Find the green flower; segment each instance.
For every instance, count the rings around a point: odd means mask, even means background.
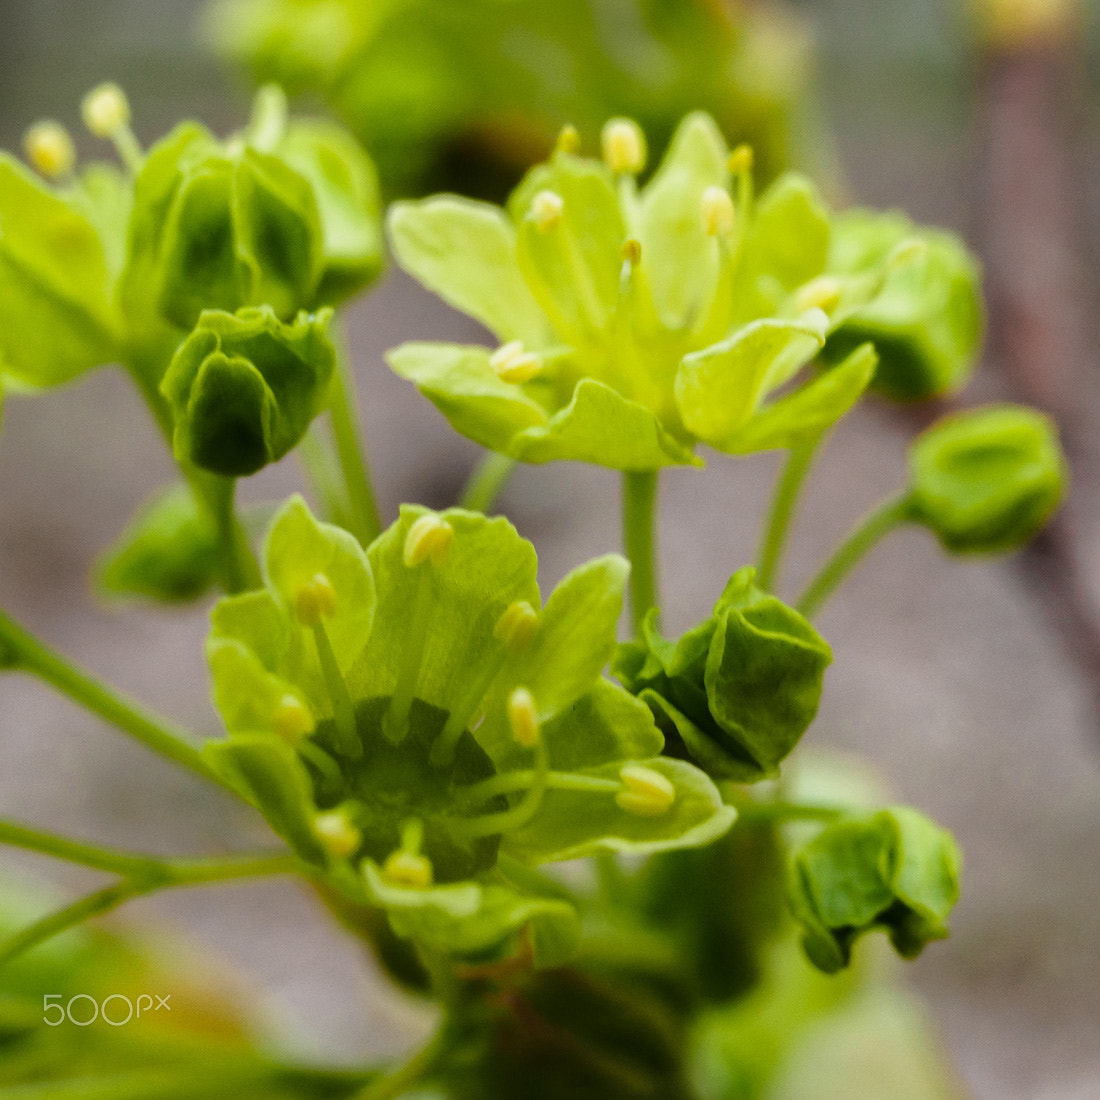
[[[612,666],[615,674],[633,694],[648,704],[673,748],[680,748],[712,776],[750,783],[773,776],[816,716],[825,669],[831,661],[831,648],[801,615],[754,584],[755,570],[748,566],[732,576],[709,617],[674,642],[662,638],[656,630],[657,610],[651,611],[645,620],[642,640],[620,645]]]
[[[303,857],[325,868],[332,883],[353,901],[384,908],[396,932],[461,956],[506,949],[528,925],[541,961],[562,958],[576,937],[576,915],[559,893],[518,884],[510,866],[574,858],[602,850],[649,852],[704,843],[725,832],[734,816],[708,778],[689,764],[660,756],[663,741],[646,707],[599,675],[613,651],[627,565],[613,555],[575,569],[541,605],[534,550],[505,522],[454,509],[440,514],[406,505],[399,520],[365,552],[343,530],[318,523],[297,497],[281,510],[266,541],[264,589],[222,601],[215,609],[209,651],[217,702],[231,737],[206,749],[210,764],[247,796]]]
[[[958,898],[961,857],[952,835],[909,807],[893,807],[871,815],[845,818],[823,829],[791,855],[788,893],[793,912],[803,929],[803,943],[810,960],[819,968],[831,974],[849,965],[854,941],[873,929],[885,930],[898,953],[907,959],[917,956],[929,941],[947,937],[946,919]]]
[[[912,518],[930,528],[949,551],[956,553],[991,553],[1016,549],[1036,534],[1057,509],[1065,492],[1069,472],[1053,421],[1037,411],[1019,406],[999,405],[947,415],[919,436],[910,449],[911,488],[909,496]]]
[[[246,476],[281,458],[300,441],[313,418],[323,409],[336,354],[326,332],[332,311],[327,309],[316,315],[302,314],[291,324],[283,324],[269,307],[241,309],[235,314],[203,311],[195,328],[177,350],[160,384],[175,418],[174,446],[177,458],[226,476]]]
[[[683,121],[660,167],[640,192],[634,181],[646,154],[641,132],[627,120],[613,120],[604,130],[605,163],[577,157],[565,140],[549,161],[530,172],[503,209],[449,195],[394,206],[388,224],[397,259],[422,283],[488,327],[500,344],[493,348],[419,343],[402,345],[388,356],[393,369],[419,386],[459,431],[492,449],[529,462],[576,459],[627,470],[651,470],[669,464],[700,464],[693,451],[700,442],[733,454],[787,446],[830,425],[858,399],[876,368],[873,349],[860,345],[835,368],[798,382],[833,333],[877,298],[895,268],[920,258],[921,246],[907,241],[844,271],[830,269],[831,217],[810,182],[786,174],[754,200],[749,149],[730,152],[710,116],[695,113]]]

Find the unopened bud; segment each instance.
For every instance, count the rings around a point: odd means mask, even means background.
[[[275,733],[283,740],[293,744],[313,731],[315,724],[312,716],[308,709],[297,696],[287,692],[277,704],[272,716],[272,723]]]
[[[75,152],[71,138],[67,130],[60,124],[51,120],[35,123],[27,132],[24,138],[24,149],[29,163],[44,176],[50,179],[54,179],[69,175],[75,162]]]
[[[448,523],[433,513],[419,517],[411,526],[405,539],[403,558],[406,567],[413,568],[430,559],[435,568],[442,568],[446,563],[454,538],[454,528]]]
[[[625,765],[620,772],[622,787],[615,797],[616,802],[623,811],[639,816],[648,817],[661,816],[668,812],[674,804],[676,796],[675,787],[667,777],[651,768],[640,765]]]
[[[333,617],[337,608],[337,600],[334,588],[326,574],[318,572],[298,590],[295,599],[295,612],[299,622],[308,627],[316,627],[323,618]]]
[[[601,133],[601,143],[604,159],[609,168],[616,174],[626,173],[633,174],[641,172],[646,163],[646,147],[644,135],[637,123],[629,119],[618,118],[607,121]]]
[[[522,747],[532,749],[538,744],[540,735],[539,722],[534,698],[530,691],[522,687],[514,690],[507,701],[507,715],[514,738]]]
[[[129,125],[131,115],[128,100],[121,88],[115,83],[104,83],[94,88],[84,97],[81,108],[83,121],[88,130],[97,137],[110,138],[121,129]]]
[[[543,190],[536,193],[531,203],[531,215],[537,228],[542,232],[546,232],[555,227],[561,222],[564,206],[563,198],[555,192],[548,190]]]
[[[383,876],[392,884],[397,886],[418,889],[423,889],[432,885],[434,874],[432,863],[424,856],[401,849],[391,853],[384,862],[382,869]]]
[[[727,236],[733,231],[735,214],[731,197],[725,189],[717,186],[708,186],[702,195],[700,205],[701,219],[704,232],[710,236]]]
[[[514,601],[501,615],[494,628],[494,637],[504,642],[512,649],[517,651],[525,647],[532,639],[538,628],[538,614],[528,601]]]
[[[361,844],[362,836],[359,829],[352,824],[345,811],[337,809],[319,814],[314,820],[314,832],[328,851],[337,857],[346,858],[354,854]]]

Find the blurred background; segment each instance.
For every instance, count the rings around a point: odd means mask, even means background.
[[[48,115],[77,128],[79,98],[97,80],[116,79],[130,92],[138,137],[150,142],[178,119],[195,114],[223,132],[244,122],[253,75],[278,75],[339,110],[376,148],[390,194],[438,186],[500,194],[547,146],[560,122],[576,121],[591,148],[605,113],[632,112],[660,139],[683,110],[700,104],[720,112],[730,137],[752,137],[769,172],[789,162],[819,173],[834,196],[888,208],[958,231],[985,262],[991,314],[986,361],[964,402],[1006,397],[1038,403],[1060,417],[1074,469],[1074,494],[1058,525],[1033,549],[1009,562],[948,562],[925,534],[902,532],[879,549],[821,620],[836,653],[821,714],[804,743],[861,755],[899,797],[926,810],[958,834],[968,861],[953,936],[908,967],[970,1092],[984,1100],[1085,1100],[1100,1095],[1100,862],[1100,444],[1100,357],[1095,349],[1100,226],[1100,48],[1093,5],[1037,0],[801,0],[782,9],[752,3],[722,80],[705,81],[696,38],[646,54],[623,0],[594,0],[590,57],[554,38],[553,18],[533,45],[514,34],[503,42],[520,75],[496,73],[516,95],[511,104],[492,81],[458,106],[451,89],[407,90],[407,110],[380,109],[376,91],[338,77],[345,34],[323,23],[310,32],[333,49],[324,72],[305,71],[256,31],[236,30],[237,63],[217,56],[198,0],[6,0],[0,6],[0,141],[15,149],[27,124]],[[57,647],[195,730],[216,731],[201,654],[207,611],[163,612],[97,601],[86,583],[95,556],[122,529],[137,505],[174,474],[156,432],[122,377],[106,370],[37,400],[8,400],[0,443],[0,603]],[[264,841],[260,819],[192,782],[27,680],[0,681],[0,813],[110,843],[176,853],[211,852]],[[353,1060],[403,1046],[422,1023],[415,1005],[373,994],[371,966],[311,899],[289,886],[264,884],[174,895],[131,905],[125,923],[156,922],[225,960],[241,988],[262,995],[273,1029],[305,1055]],[[350,311],[363,421],[386,516],[403,500],[452,503],[478,452],[382,363],[381,352],[406,338],[478,339],[477,329],[395,273]],[[750,559],[776,464],[770,455],[746,462],[710,456],[706,472],[672,471],[662,482],[665,626],[676,633],[706,613],[729,573]],[[927,414],[872,404],[844,422],[826,449],[798,524],[788,575],[796,589],[863,510],[902,483],[905,443]],[[563,465],[520,470],[501,506],[539,550],[543,590],[584,558],[619,546],[617,480],[610,472]],[[72,890],[95,881],[73,870],[2,851],[0,867]],[[251,481],[246,495],[257,500],[280,497],[300,484],[291,460]],[[649,16],[719,9],[723,0],[649,0]],[[429,42],[410,37],[411,56],[446,60],[447,20]],[[405,145],[431,150],[414,160]]]

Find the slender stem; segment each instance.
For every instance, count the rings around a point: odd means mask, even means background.
[[[190,743],[188,734],[154,715],[112,688],[82,671],[60,654],[48,647],[0,611],[0,646],[15,667],[37,676],[80,705],[160,754],[208,779],[214,778],[197,749]]]
[[[121,875],[146,873],[156,868],[160,862],[157,857],[122,852],[50,833],[16,822],[0,820],[0,843],[18,847],[99,870],[117,873]]]
[[[502,454],[491,452],[482,458],[467,482],[459,502],[459,507],[477,512],[488,513],[516,467],[516,460]]]
[[[355,412],[357,406],[353,376],[346,352],[338,340],[336,369],[332,381],[330,392],[331,423],[339,461],[350,505],[352,523],[351,531],[365,547],[381,533],[382,525],[373,487],[364,443]]]
[[[908,494],[901,494],[886,501],[864,518],[834,553],[808,586],[796,604],[797,610],[809,618],[816,613],[829,597],[867,553],[887,534],[911,518],[911,504]]]
[[[429,1043],[401,1066],[392,1072],[376,1078],[352,1096],[349,1100],[397,1100],[436,1069],[447,1052],[448,1042],[448,1030],[445,1022]]]
[[[331,442],[319,433],[316,424],[309,429],[297,448],[297,454],[306,478],[319,499],[324,516],[327,521],[346,528],[350,525],[351,520],[341,482],[341,476]]]
[[[821,435],[817,434],[792,446],[779,478],[762,538],[758,559],[757,584],[766,591],[774,591],[778,588],[785,545],[793,516],[805,479],[816,454]]]
[[[657,471],[623,471],[623,526],[624,546],[632,567],[630,583],[632,620],[635,634],[640,634],[645,614],[658,603],[655,557],[655,507],[657,484]]]
[[[247,539],[236,517],[234,506],[236,479],[189,470],[188,475],[194,490],[202,495],[211,510],[217,529],[224,573],[223,588],[230,595],[262,587],[260,570]]]

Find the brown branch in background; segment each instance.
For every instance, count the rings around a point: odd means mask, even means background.
[[[981,126],[980,209],[991,316],[990,358],[1001,370],[1004,382],[1017,399],[1044,408],[1058,419],[1077,487],[1054,524],[1017,560],[1029,587],[1039,595],[1053,627],[1087,679],[1100,720],[1100,608],[1082,562],[1084,491],[1098,468],[1095,438],[1100,430],[1100,382],[1090,330],[1092,289],[1081,243],[1084,238],[1075,160],[1081,137],[1076,108],[1083,84],[1077,0],[986,0],[979,4],[986,38],[980,62],[979,106]]]

